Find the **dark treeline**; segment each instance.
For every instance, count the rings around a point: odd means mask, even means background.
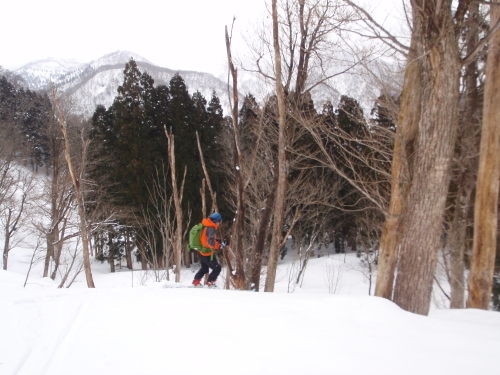
[[[17,160],[22,160],[24,164],[29,164],[35,169],[47,162],[50,155],[50,148],[47,134],[47,130],[52,117],[52,113],[50,101],[47,95],[21,88],[17,88],[4,77],[0,77],[0,129],[2,133],[2,153],[7,152],[6,148],[15,147],[15,152]]]
[[[165,209],[172,216],[172,192],[166,132],[174,134],[176,142],[175,150],[176,168],[183,185],[183,211],[186,225],[201,221],[203,215],[201,187],[204,177],[196,139],[198,132],[205,161],[215,189],[219,193],[223,188],[222,174],[216,169],[221,151],[221,143],[218,139],[225,122],[219,99],[214,92],[209,102],[198,92],[190,95],[182,77],[176,74],[167,85],[154,86],[154,81],[147,72],[140,72],[134,60],[126,64],[123,83],[118,89],[118,94],[110,108],[98,106],[92,118],[89,175],[90,179],[99,186],[96,202],[105,198],[107,203],[105,212],[98,212],[102,218],[113,217],[117,225],[130,227],[130,236],[135,238],[142,258],[146,257],[150,263],[162,267],[170,263],[168,257],[172,255],[167,251],[170,247],[165,241],[172,242],[165,216]],[[110,242],[110,233],[106,232],[99,242]],[[230,213],[221,202],[222,213],[230,218]],[[92,210],[102,210],[96,205],[88,207]],[[162,225],[155,219],[161,216]],[[118,246],[120,241],[115,239],[113,243]],[[210,201],[210,197],[207,193],[204,198]]]

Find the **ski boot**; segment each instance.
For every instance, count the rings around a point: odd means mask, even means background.
[[[205,284],[208,288],[215,289],[217,288],[216,281],[210,281]]]
[[[202,288],[203,286],[203,284],[201,284],[201,280],[199,279],[194,279],[192,283],[192,286],[190,287],[198,288]]]

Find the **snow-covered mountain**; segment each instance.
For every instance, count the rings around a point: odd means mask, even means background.
[[[65,93],[73,104],[73,113],[90,117],[98,104],[109,107],[117,94],[117,87],[123,83],[123,73],[126,63],[133,57],[141,71],[147,71],[155,81],[155,85],[163,84],[168,85],[171,78],[177,73],[182,76],[191,95],[198,90],[209,101],[214,90],[216,92],[226,113],[229,106],[229,102],[227,94],[227,84],[208,73],[191,71],[173,70],[155,65],[143,57],[129,51],[117,51],[85,64],[58,59],[50,59],[27,64],[14,72],[24,79],[31,90],[47,90],[52,83],[58,87],[60,93]]]
[[[15,73],[24,78],[31,90],[44,90],[48,88],[51,83],[57,84],[62,76],[76,70],[80,69],[84,64],[74,61],[55,58],[50,58],[48,59],[42,60],[30,63],[16,70]]]
[[[20,76],[6,69],[1,66],[0,67],[0,77],[4,77],[12,84],[13,84],[16,89],[20,88],[24,88],[28,86],[27,82]]]
[[[191,94],[198,91],[209,101],[214,90],[217,94],[226,115],[230,108],[227,85],[224,79],[220,79],[208,73],[193,71],[174,70],[158,66],[141,56],[129,51],[118,51],[102,57],[89,63],[82,63],[59,59],[49,59],[28,64],[13,72],[24,81],[31,90],[47,90],[52,83],[57,86],[60,93],[68,95],[73,106],[73,113],[87,116],[91,116],[99,104],[109,107],[117,94],[117,87],[123,83],[123,72],[126,63],[133,57],[141,71],[147,71],[152,77],[157,85],[161,84],[168,85],[171,78],[177,73],[182,76]],[[373,107],[375,99],[379,94],[379,85],[371,83],[362,69],[355,68],[348,73],[335,76],[326,83],[315,87],[312,91],[312,96],[317,110],[321,112],[324,102],[329,101],[336,107],[342,95],[347,95],[357,100],[365,112],[365,116],[369,117],[370,111]],[[261,103],[274,88],[273,84],[261,82],[250,73],[241,71],[239,77],[240,105],[245,94],[252,93]],[[382,71],[377,68],[381,77]]]

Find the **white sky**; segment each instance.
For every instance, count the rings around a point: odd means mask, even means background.
[[[207,71],[214,74],[223,71],[226,60],[224,33],[225,25],[231,26],[233,15],[237,18],[235,26],[235,38],[239,38],[250,22],[261,17],[265,9],[264,0],[142,0],[138,1],[116,0],[89,0],[82,2],[75,2],[64,0],[17,0],[3,2],[0,6],[2,17],[0,24],[0,65],[8,69],[15,69],[27,63],[49,57],[57,57],[87,62],[118,50],[126,50],[137,53],[155,64],[172,69]]]
[[[141,0],[132,2],[125,0],[89,0],[82,2],[75,2],[64,0],[16,0],[3,2],[0,6],[2,17],[0,24],[0,65],[11,70],[18,68],[27,63],[51,57],[55,57],[87,62],[118,50],[127,50],[138,54],[155,64],[172,69],[205,71],[217,76],[225,72],[226,58],[224,35],[224,25],[230,26],[234,15],[236,19],[233,46],[243,45],[241,34],[245,34],[251,24],[264,17],[266,0]],[[394,0],[378,0],[370,4],[381,3]]]

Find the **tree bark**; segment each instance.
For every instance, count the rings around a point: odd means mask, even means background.
[[[5,230],[4,234],[5,238],[4,240],[3,261],[3,270],[7,270],[8,266],[8,256],[10,248],[10,235],[11,233],[10,228],[12,213],[12,211],[9,207],[7,210],[8,212],[5,226]]]
[[[471,192],[459,191],[460,202],[455,209],[456,210],[450,234],[450,277],[449,281],[450,285],[450,308],[464,308],[465,298],[465,278],[464,273],[465,267],[464,256],[466,247],[467,219],[466,215],[469,205],[466,201],[470,200],[470,194]]]
[[[281,55],[279,43],[277,1],[273,0],[272,5],[273,33],[273,40],[276,75],[276,92],[278,100],[279,124],[278,151],[278,179],[274,210],[273,228],[269,258],[267,268],[267,274],[265,286],[265,292],[273,292],[275,283],[278,260],[280,251],[279,247],[282,241],[282,229],[284,217],[284,211],[287,173],[285,147],[286,149],[286,138],[285,134],[286,122],[286,112],[285,93],[283,89],[282,80]]]
[[[411,178],[408,167],[409,161],[414,151],[414,144],[420,118],[421,86],[421,64],[416,58],[416,37],[412,36],[411,50],[408,56],[408,61],[405,73],[404,83],[398,119],[392,166],[391,197],[388,211],[382,231],[380,243],[380,251],[375,293],[376,296],[392,299],[394,278],[397,261],[400,238],[400,227],[406,209]],[[414,27],[414,33],[417,32],[418,23]]]
[[[490,304],[496,249],[499,183],[500,171],[500,74],[500,33],[496,31],[489,41],[486,69],[486,77],[484,93],[483,121],[481,139],[479,167],[475,202],[474,223],[474,235],[473,250],[469,280],[469,294],[466,306],[472,308],[488,309]],[[500,19],[500,7],[491,5],[491,16],[490,25],[495,25]],[[500,4],[500,0],[494,0],[495,5]]]
[[[175,282],[180,282],[182,253],[182,209],[181,205],[182,199],[182,193],[178,191],[175,161],[175,148],[174,135],[168,133],[165,127],[165,133],[168,140],[169,158],[172,182],[172,192],[174,200],[174,205],[176,217],[176,225],[174,249],[175,278]]]
[[[60,231],[59,227],[59,223],[55,226],[52,239],[54,240],[53,246],[51,250],[54,263],[54,268],[50,276],[52,280],[55,280],[60,264],[61,255],[62,253],[63,243],[62,239],[64,236],[66,225],[66,219],[63,219],[63,225]]]
[[[237,211],[234,226],[234,232],[233,240],[236,240],[236,273],[233,278],[236,289],[246,289],[246,278],[244,264],[244,247],[243,240],[244,240],[246,208],[245,203],[245,192],[242,171],[243,160],[240,148],[240,142],[238,134],[238,88],[237,71],[232,60],[230,39],[226,26],[225,33],[226,47],[228,60],[228,64],[232,79],[233,98],[232,113],[233,135],[233,156],[237,188]]]
[[[54,251],[54,238],[53,229],[49,229],[49,230],[46,235],[46,241],[47,247],[44,265],[43,277],[48,277],[50,266],[50,261],[53,257]]]
[[[468,233],[467,229],[469,225],[469,211],[472,204],[472,193],[475,187],[477,172],[477,161],[479,153],[479,113],[480,101],[478,64],[476,59],[464,67],[463,88],[463,110],[460,117],[455,156],[454,174],[452,178],[454,188],[451,192],[453,199],[453,215],[451,221],[451,226],[448,234],[449,264],[448,274],[450,286],[450,308],[464,308],[466,284],[465,273],[465,263],[464,259],[469,243]],[[469,7],[466,29],[465,42],[466,53],[469,54],[473,52],[479,41],[480,26],[479,19],[479,3],[471,3]]]
[[[126,256],[126,260],[127,268],[131,270],[133,269],[132,252],[130,239],[128,227],[125,231],[125,242]]]
[[[451,10],[451,0],[445,0],[438,3],[416,0],[412,3],[414,19],[423,26],[417,35],[417,54],[422,64],[422,88],[421,113],[416,141],[415,155],[411,163],[412,182],[409,190],[407,210],[402,227],[401,247],[393,299],[399,306],[408,311],[424,315],[428,314],[440,240],[443,216],[450,178],[450,168],[458,121],[459,82],[461,66]]]
[[[57,207],[56,191],[57,188],[56,177],[58,174],[58,162],[59,150],[53,150],[52,161],[52,170],[51,193],[51,220],[50,227],[46,235],[47,245],[47,251],[45,261],[43,277],[47,277],[49,272],[50,264],[50,259],[53,258],[55,253],[54,248],[54,244],[56,240],[58,223],[56,218],[57,214],[56,205]]]
[[[276,173],[271,189],[267,198],[266,205],[261,217],[257,238],[255,245],[254,254],[252,262],[251,281],[254,290],[258,292],[260,288],[260,279],[262,267],[262,261],[264,248],[268,234],[270,218],[274,207],[275,195],[277,188],[277,175]]]

